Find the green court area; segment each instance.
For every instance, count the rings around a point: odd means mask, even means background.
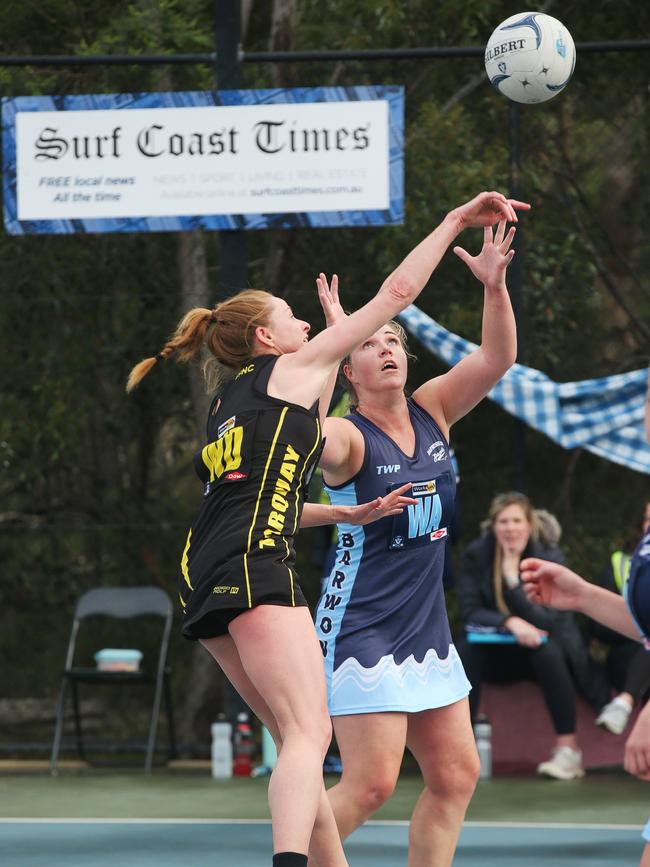
[[[207,768],[200,772],[156,771],[150,778],[137,771],[118,773],[98,770],[64,771],[57,778],[42,773],[0,774],[0,864],[4,867],[192,867],[265,867],[270,863],[271,833],[266,797],[267,779],[236,778],[225,781],[212,781]],[[597,774],[567,784],[528,778],[501,778],[480,782],[460,837],[453,867],[622,867],[637,864],[643,847],[641,828],[647,819],[650,788],[622,773]],[[350,867],[398,867],[407,863],[408,819],[421,787],[418,778],[403,773],[392,800],[344,843]]]
[[[57,777],[41,774],[8,774],[0,776],[0,818],[97,818],[238,819],[261,820],[269,817],[266,798],[267,778],[235,778],[223,781],[213,781],[206,770],[202,773],[155,772],[149,777],[137,771],[118,772],[98,771],[63,772]],[[467,814],[467,821],[578,823],[617,825],[644,825],[650,812],[650,785],[638,781],[621,772],[588,774],[584,779],[568,782],[558,782],[533,778],[498,778],[480,782]],[[392,799],[374,815],[377,820],[408,820],[421,786],[416,776],[402,775]],[[336,777],[328,777],[327,786],[336,782]]]

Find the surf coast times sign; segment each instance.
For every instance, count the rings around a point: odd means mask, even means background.
[[[10,234],[263,229],[270,228],[355,226],[397,224],[403,222],[403,88],[396,86],[357,87],[21,97],[2,99],[4,222]]]

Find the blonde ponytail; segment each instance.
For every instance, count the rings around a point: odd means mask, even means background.
[[[256,326],[268,324],[271,294],[262,290],[245,290],[218,304],[214,309],[194,308],[185,315],[164,347],[157,355],[143,360],[134,366],[129,375],[126,387],[127,392],[132,391],[157,363],[173,355],[180,362],[188,362],[205,348],[209,354],[202,367],[209,387],[213,388],[226,378],[229,371],[236,369],[254,354]]]
[[[187,313],[179,323],[174,333],[161,351],[154,357],[145,359],[134,366],[127,380],[126,391],[130,392],[155,365],[159,361],[163,360],[175,353],[179,362],[185,362],[191,359],[200,349],[205,339],[206,333],[216,311],[205,308],[194,308]]]

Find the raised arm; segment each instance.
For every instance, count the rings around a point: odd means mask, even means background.
[[[506,286],[506,270],[515,252],[510,248],[515,232],[514,226],[506,233],[506,222],[501,220],[494,234],[491,227],[484,227],[483,247],[475,258],[461,247],[454,247],[454,253],[461,258],[484,287],[484,301],[481,346],[446,373],[427,382],[413,393],[414,399],[432,415],[447,433],[450,426],[461,418],[479,403],[512,365],[516,357],[516,329],[514,315]]]
[[[490,226],[502,219],[516,220],[516,209],[528,209],[528,204],[508,200],[498,192],[484,192],[447,215],[439,226],[413,250],[386,279],[373,299],[353,314],[318,335],[297,352],[281,356],[275,366],[268,387],[268,393],[307,407],[322,391],[331,369],[356,346],[415,300],[452,242],[465,227]]]

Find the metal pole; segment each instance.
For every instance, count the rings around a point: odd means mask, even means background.
[[[388,49],[273,51],[246,52],[238,50],[240,63],[267,63],[325,61],[337,62],[358,60],[366,62],[375,60],[432,59],[482,57],[485,50],[484,46],[450,46],[446,47],[432,47]],[[216,60],[215,52],[192,53],[80,55],[0,55],[0,67],[19,66],[88,66],[101,65],[105,66],[126,65],[138,66],[147,65],[214,65]],[[599,42],[576,43],[577,54],[608,52],[635,51],[646,51],[650,49],[650,40],[624,40]],[[223,7],[227,6],[227,0],[223,0]]]
[[[215,89],[237,89],[242,87],[243,81],[240,62],[241,15],[240,0],[214,0],[214,19],[216,58],[215,69]],[[247,286],[247,264],[245,234],[243,230],[219,231],[220,257],[220,297],[227,297]]]
[[[519,222],[513,245],[516,252],[509,270],[508,283],[516,323],[518,351],[517,356],[518,363],[523,363],[525,355],[525,332],[523,310],[523,291],[522,286],[523,264],[522,259],[523,255],[522,228]],[[510,198],[520,199],[520,106],[515,102],[509,101],[509,176]],[[525,447],[525,426],[522,420],[515,419],[513,434],[513,479],[515,489],[524,492],[526,488]]]

